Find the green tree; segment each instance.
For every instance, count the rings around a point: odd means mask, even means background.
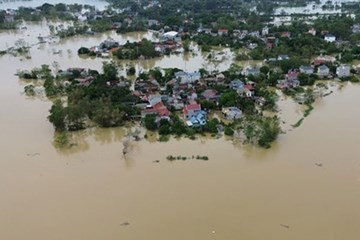
[[[187,39],[182,42],[183,48],[185,52],[189,52],[190,50],[190,43],[191,43],[189,39]]]
[[[85,47],[81,47],[78,51],[78,53],[79,55],[84,54],[89,54],[90,52],[90,50],[89,49]]]
[[[217,133],[218,131],[217,127],[219,123],[219,120],[217,118],[213,118],[215,119],[208,120],[205,126],[204,125],[204,130],[210,133]]]
[[[268,66],[263,66],[260,68],[260,72],[264,74],[265,75],[267,75],[269,73],[270,69]]]
[[[151,58],[156,57],[156,53],[155,48],[151,41],[147,40],[148,39],[143,39],[140,44],[139,49],[138,47],[139,53],[139,54],[145,57],[146,58]]]
[[[156,121],[156,115],[154,114],[149,114],[145,116],[144,120],[144,124],[146,129],[151,131],[155,131],[158,127]]]
[[[113,81],[118,79],[118,72],[117,67],[114,62],[106,63],[105,61],[103,64],[103,69],[104,75],[103,73],[104,79],[104,81]]]
[[[237,93],[234,91],[230,91],[225,93],[220,96],[219,103],[221,107],[228,107],[235,106],[236,104],[237,97]]]
[[[49,111],[50,113],[49,117],[48,115],[48,120],[53,124],[57,132],[58,131],[65,131],[66,129],[66,125],[65,121],[66,115],[66,111],[62,104],[61,100],[56,100]]]
[[[85,129],[85,114],[83,106],[75,105],[73,106],[68,106],[66,109],[67,114],[66,121],[68,128],[71,131],[75,131],[83,129]]]
[[[109,104],[99,104],[94,113],[93,120],[96,123],[101,127],[111,127],[120,126],[123,124],[123,120],[124,114],[120,109],[114,107]]]
[[[227,128],[226,126],[224,131],[225,135],[229,136],[233,136],[234,135],[234,131],[231,127],[227,126]]]

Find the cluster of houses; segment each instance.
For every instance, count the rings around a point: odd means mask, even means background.
[[[253,31],[235,29],[232,32],[233,37],[238,38],[236,39],[242,40],[246,37],[249,36],[260,39],[265,43],[267,48],[271,49],[277,44],[279,39],[276,38],[273,34],[269,34],[269,30],[268,26],[264,26],[261,30]],[[219,29],[215,31],[211,28],[203,28],[201,24],[196,33],[207,34],[214,36],[227,36],[230,34],[228,29]],[[327,31],[321,31],[321,35],[325,41],[331,43],[336,42],[337,38],[332,34]],[[252,42],[247,44],[247,47],[252,50],[258,47],[258,43]],[[280,37],[291,38],[291,32],[280,32]],[[360,25],[354,25],[352,29],[354,33],[360,32]],[[307,33],[315,36],[317,32],[315,28],[310,28]]]
[[[278,81],[277,87],[281,89],[290,88],[295,88],[299,86],[300,85],[300,81],[298,79],[299,73],[303,73],[308,75],[315,74],[320,78],[322,79],[326,79],[333,78],[333,76],[328,66],[324,64],[322,64],[314,67],[315,66],[309,65],[303,65],[298,68],[294,69],[290,69],[286,75],[285,73],[285,79],[281,80]],[[336,75],[338,78],[342,78],[351,76],[351,69],[350,65],[344,64],[342,64],[336,68]]]
[[[89,69],[83,68],[69,68],[65,70],[60,70],[56,72],[56,77],[61,78],[63,78],[73,82],[75,85],[79,86],[88,87],[96,78],[98,73],[95,71],[90,71]],[[113,80],[115,81],[110,81],[106,83],[109,86],[125,87],[129,87],[130,86],[130,82],[125,80]],[[70,84],[70,82],[66,81],[65,80],[65,84]]]
[[[209,109],[203,108],[200,103],[205,100],[218,105],[218,101],[221,95],[216,90],[212,88],[213,84],[226,86],[229,90],[234,90],[240,97],[252,99],[260,105],[265,104],[265,99],[260,97],[255,97],[255,83],[249,81],[246,83],[238,79],[229,81],[221,74],[214,76],[204,76],[203,78],[199,72],[189,72],[179,71],[174,74],[173,79],[161,86],[156,79],[152,78],[146,80],[138,78],[135,82],[135,88],[134,95],[138,96],[143,102],[135,105],[141,109],[141,116],[144,117],[149,114],[155,114],[158,122],[162,119],[169,119],[170,115],[170,110],[182,110],[182,118],[188,127],[204,126],[207,121],[207,116]],[[234,120],[242,117],[242,111],[238,108],[233,106],[222,109],[222,114],[225,119]]]
[[[113,53],[122,48],[124,48],[124,45],[120,45],[119,42],[110,37],[107,38],[107,39],[102,42],[97,46],[92,46],[94,47],[89,48],[90,52],[93,52],[96,56],[106,58],[111,57]],[[181,47],[181,45],[178,41],[178,39],[174,40],[168,39],[164,40],[164,39],[159,42],[153,42],[154,47],[155,51],[159,53],[160,54],[164,54],[168,51],[175,51]],[[141,42],[138,43],[141,44]]]

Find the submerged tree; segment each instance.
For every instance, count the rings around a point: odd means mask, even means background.
[[[66,115],[66,111],[62,104],[61,100],[56,100],[49,111],[50,113],[50,115],[48,117],[49,120],[54,126],[57,131],[65,131],[66,129],[66,125],[65,121]]]

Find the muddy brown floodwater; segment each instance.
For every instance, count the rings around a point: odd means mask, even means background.
[[[315,109],[304,121],[300,127],[281,135],[269,151],[233,143],[224,139],[212,140],[202,138],[195,141],[173,139],[166,143],[142,141],[135,143],[126,160],[122,156],[124,129],[94,129],[76,134],[79,144],[69,150],[58,150],[52,144],[53,128],[46,120],[51,103],[46,99],[29,98],[22,94],[24,83],[13,76],[17,69],[30,69],[44,63],[58,62],[62,68],[74,66],[100,68],[101,60],[81,59],[75,54],[79,45],[91,45],[99,39],[79,37],[31,49],[32,60],[24,60],[6,55],[0,58],[0,212],[0,239],[9,240],[85,240],[114,239],[131,240],[147,239],[152,240],[214,239],[291,240],[315,239],[320,240],[359,239],[360,235],[360,150],[359,146],[360,126],[360,86],[349,84],[314,104]],[[284,99],[280,104],[283,110],[281,114],[283,119],[295,122],[301,115],[293,102]],[[210,157],[209,161],[190,160],[168,162],[165,157],[171,154],[187,156],[204,155]],[[13,33],[12,37],[7,33],[0,33],[0,42],[20,38],[22,33]],[[182,55],[171,57],[175,65],[183,65]],[[52,55],[51,48],[63,49],[63,55]],[[155,67],[170,63],[165,60],[155,61]],[[193,62],[201,65],[196,58]]]

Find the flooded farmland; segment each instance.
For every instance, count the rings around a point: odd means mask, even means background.
[[[107,33],[91,37],[86,36],[60,40],[32,47],[30,51],[31,59],[5,55],[0,58],[1,83],[0,106],[0,213],[0,239],[14,240],[31,239],[41,240],[54,239],[85,239],[89,240],[108,239],[136,240],[141,239],[167,240],[194,239],[262,239],[293,240],[312,239],[321,240],[358,239],[359,234],[360,210],[357,206],[360,201],[360,167],[358,142],[360,133],[358,104],[360,100],[360,85],[348,84],[314,104],[314,110],[306,119],[300,127],[281,135],[270,150],[264,150],[232,142],[223,138],[215,140],[203,138],[193,141],[186,139],[172,139],[166,143],[143,140],[133,143],[132,150],[125,159],[122,155],[122,141],[127,129],[92,129],[75,134],[79,144],[70,150],[54,148],[52,141],[54,132],[52,125],[45,119],[52,102],[45,99],[29,98],[22,94],[24,83],[14,75],[18,69],[30,69],[45,63],[50,64],[57,62],[61,68],[78,67],[100,69],[104,59],[79,58],[76,52],[79,47],[95,45],[110,36],[121,42],[153,37],[151,33],[139,33],[124,35]],[[187,68],[191,72],[207,64],[201,53],[195,51],[198,55],[185,58],[181,54],[138,63],[140,68],[169,67]],[[29,26],[27,30],[0,33],[1,49],[11,45],[14,39],[22,39],[35,44],[38,34],[47,35],[46,22],[44,27]],[[289,123],[296,121],[301,115],[292,100],[285,99],[280,102],[282,120]],[[210,161],[189,160],[169,162],[166,158],[169,154],[186,156],[207,155]],[[231,53],[225,49],[223,54],[230,57],[217,68],[224,69],[232,62]]]

